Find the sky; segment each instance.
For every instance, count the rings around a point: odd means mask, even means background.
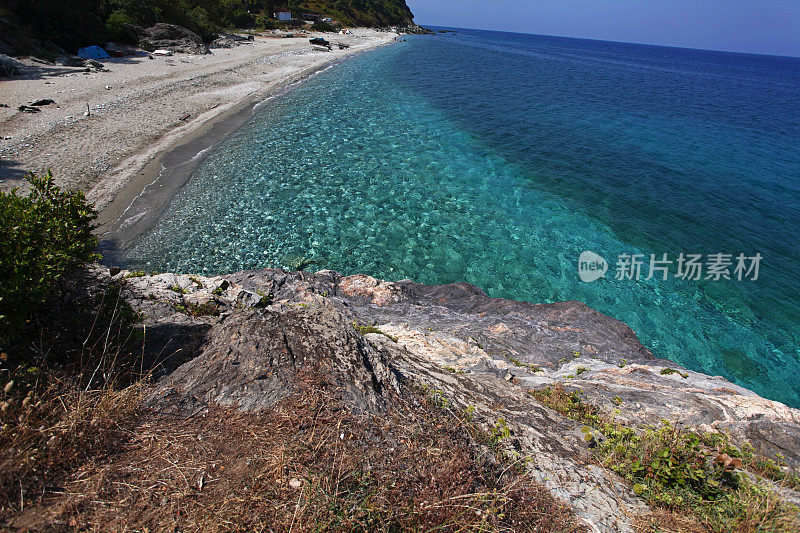
[[[497,0],[490,2],[483,0],[407,0],[417,24],[494,30],[684,47],[800,57],[800,0]]]

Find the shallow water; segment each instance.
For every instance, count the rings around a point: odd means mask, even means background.
[[[576,299],[629,324],[653,353],[702,372],[721,375],[771,398],[800,407],[800,309],[800,152],[800,60],[480,31],[461,31],[456,35],[420,36],[346,60],[274,100],[209,155],[152,229],[124,254],[129,266],[148,270],[211,273],[313,262],[312,267],[429,283],[472,282],[493,296],[540,302]],[[674,278],[645,280],[650,254],[763,254],[758,281],[687,281]],[[590,284],[579,281],[576,261],[583,250],[592,250],[609,260],[607,276]],[[645,253],[643,276],[639,281],[613,279],[619,253]]]

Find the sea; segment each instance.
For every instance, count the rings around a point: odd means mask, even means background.
[[[800,59],[477,30],[449,29],[445,34],[404,36],[397,42],[338,62],[261,106],[244,125],[212,147],[152,227],[121,253],[124,265],[141,270],[212,274],[268,267],[325,269],[433,284],[467,281],[492,296],[534,302],[578,300],[631,326],[649,351],[693,370],[724,377],[766,397],[800,408]]]

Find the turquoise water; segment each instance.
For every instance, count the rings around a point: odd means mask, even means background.
[[[800,60],[492,32],[460,31],[457,35],[409,37],[406,42],[369,52],[335,65],[266,105],[253,119],[222,143],[196,170],[155,227],[124,253],[129,266],[148,270],[211,273],[314,262],[308,269],[326,268],[396,280],[406,278],[428,284],[467,281],[483,288],[489,295],[538,302],[578,299],[629,324],[653,353],[696,370],[725,377],[774,399],[800,407],[800,309],[800,150]],[[667,254],[672,258],[681,253],[763,254],[757,281],[616,280],[612,274],[620,253]],[[578,279],[577,258],[586,249],[606,257],[611,269],[605,278],[586,284]]]

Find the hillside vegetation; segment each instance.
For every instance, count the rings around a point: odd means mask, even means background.
[[[5,8],[0,7],[0,16],[9,17],[33,37],[41,41],[51,41],[71,52],[83,45],[103,43],[110,39],[124,40],[126,36],[122,25],[129,23],[146,26],[161,22],[177,24],[188,28],[209,40],[222,28],[274,28],[277,24],[272,17],[276,9],[282,8],[291,11],[296,18],[302,13],[311,13],[332,19],[341,26],[364,26],[373,27],[413,24],[413,15],[404,0],[143,0],[39,0],[32,2],[25,0],[8,0]]]

